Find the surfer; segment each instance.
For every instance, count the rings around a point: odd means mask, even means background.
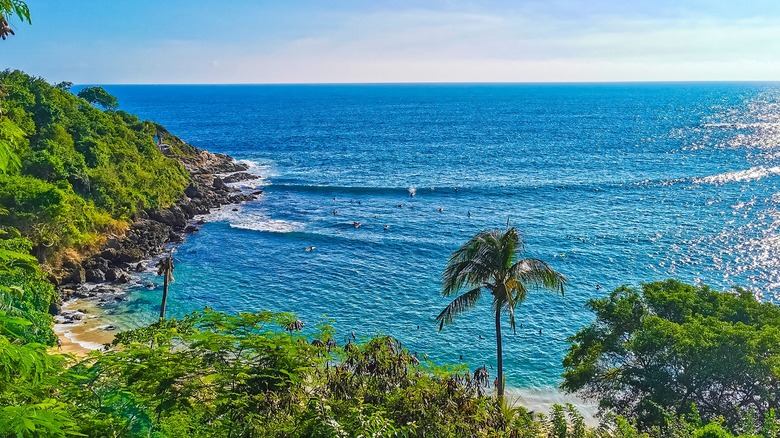
[[[314,250],[317,247],[313,246],[310,246],[305,249],[306,252],[310,252]]]

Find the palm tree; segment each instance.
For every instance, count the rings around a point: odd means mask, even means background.
[[[163,293],[159,318],[160,322],[164,321],[169,285],[173,280],[172,274],[174,269],[173,257],[170,255],[159,261],[157,265],[158,269],[157,275],[164,275]]]
[[[474,307],[482,295],[483,290],[488,290],[493,297],[493,311],[495,315],[495,324],[497,348],[497,395],[501,398],[504,392],[501,325],[501,312],[508,312],[510,327],[515,331],[515,309],[526,297],[529,289],[549,289],[563,294],[565,285],[568,281],[565,276],[554,270],[545,262],[532,258],[525,258],[515,262],[516,256],[524,251],[524,244],[515,227],[507,227],[506,231],[496,230],[486,230],[478,233],[451,255],[442,277],[443,290],[442,295],[446,297],[458,294],[462,288],[469,288],[468,292],[458,295],[435,319],[440,322],[440,331],[447,324],[451,324],[454,317]]]

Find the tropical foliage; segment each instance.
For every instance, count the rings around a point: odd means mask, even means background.
[[[91,248],[97,245],[103,235],[123,229],[125,221],[142,209],[168,207],[181,196],[188,181],[188,174],[178,162],[163,155],[153,140],[161,128],[157,125],[120,111],[103,112],[61,87],[52,86],[42,79],[32,77],[18,71],[0,72],[0,109],[0,203],[5,214],[0,215],[0,226],[15,227],[33,241],[35,254],[42,260],[50,260],[64,248]],[[97,96],[99,102],[114,104],[115,97],[106,94]]]
[[[769,417],[773,425],[780,400],[780,310],[775,304],[759,302],[749,291],[738,289],[733,293],[717,292],[705,286],[693,286],[671,280],[643,285],[639,288],[621,287],[602,299],[591,300],[587,306],[596,313],[596,321],[572,337],[573,343],[564,361],[565,368],[563,388],[598,401],[602,409],[611,409],[637,419],[643,427],[665,424],[668,411],[700,417],[706,421],[721,421],[733,429],[750,416],[759,426]]]

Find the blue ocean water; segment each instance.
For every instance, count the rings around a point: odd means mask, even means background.
[[[724,290],[737,283],[772,301],[780,291],[780,84],[682,84],[478,85],[105,86],[120,99],[121,109],[158,122],[195,146],[253,162],[265,192],[260,200],[218,213],[179,248],[168,312],[176,316],[208,306],[230,312],[265,309],[296,312],[309,330],[330,319],[342,338],[386,333],[398,337],[408,349],[442,364],[466,362],[472,367],[495,364],[495,337],[488,301],[440,332],[434,318],[449,301],[439,295],[441,274],[450,253],[479,230],[505,227],[508,220],[525,234],[527,256],[543,258],[572,281],[563,298],[548,292],[532,293],[520,308],[517,334],[505,330],[504,351],[508,384],[517,387],[548,387],[558,384],[568,337],[593,319],[584,304],[622,284],[632,285],[671,277],[690,282],[703,282]],[[161,293],[140,288],[115,310],[115,318],[131,324],[153,319]]]

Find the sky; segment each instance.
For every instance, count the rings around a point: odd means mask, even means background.
[[[780,81],[780,0],[516,0],[512,1],[276,0],[240,0],[204,2],[197,0],[27,0],[32,16],[32,26],[15,19],[10,21],[17,34],[0,43],[0,68],[20,69],[53,82],[66,81],[82,84],[353,83],[400,82],[590,82],[617,81]]]

